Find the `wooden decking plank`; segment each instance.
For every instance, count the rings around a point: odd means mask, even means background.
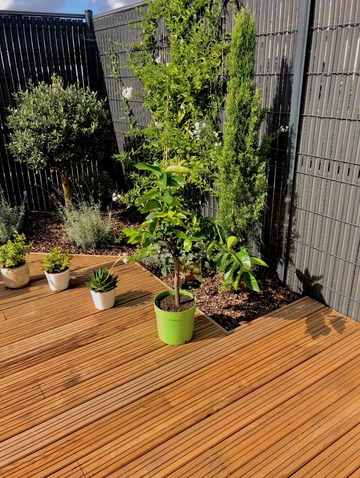
[[[234,374],[238,376],[238,386],[261,386],[264,380],[269,380],[294,366],[310,358],[339,340],[336,333],[332,333],[332,339],[328,336],[322,335],[315,341],[311,340],[309,336],[305,336],[294,346],[293,341],[296,336],[300,336],[299,331],[299,324],[294,323],[281,333],[266,337],[234,353],[229,353],[225,359],[215,364],[213,376],[208,377],[214,387],[221,383],[226,387],[226,380],[232,380]],[[181,392],[177,391],[173,392],[170,387],[164,389],[167,399],[174,405],[194,395],[202,396],[203,391],[199,385],[193,383],[193,374],[189,375],[182,385]],[[350,327],[344,330],[343,338],[354,333],[354,329]],[[205,380],[201,380],[202,387],[208,392],[208,386]],[[319,323],[319,330],[326,330],[326,325]],[[273,366],[274,362],[278,364],[275,370]],[[203,377],[206,372],[206,367],[202,372]],[[316,315],[313,321],[317,321]]]
[[[116,308],[97,312],[83,283],[91,270],[115,262],[115,257],[74,256],[70,289],[59,294],[51,293],[40,267],[41,255],[29,255],[32,283],[21,291],[10,291],[0,284],[0,354],[8,351],[0,379],[0,399],[6,410],[0,410],[0,476],[13,477],[86,477],[189,476],[200,477],[251,476],[280,476],[312,469],[319,477],[332,470],[342,478],[359,473],[355,455],[359,442],[356,389],[360,387],[357,371],[360,358],[360,326],[345,317],[307,297],[243,326],[228,335],[197,312],[196,332],[192,341],[181,347],[164,346],[157,338],[151,297],[167,286],[137,264],[117,264],[116,271],[120,277]],[[326,460],[326,453],[331,453],[332,460]],[[40,346],[37,351],[35,344],[38,338]],[[346,463],[341,463],[340,457],[346,457]],[[99,318],[96,327],[91,321]],[[322,463],[329,463],[324,471]]]
[[[64,388],[63,393],[58,393],[53,397],[46,398],[41,402],[41,408],[36,404],[25,407],[18,411],[0,419],[0,436],[2,440],[42,422],[91,399],[109,391],[141,376],[147,372],[155,370],[173,361],[175,357],[180,358],[194,350],[201,348],[207,343],[211,343],[219,337],[219,330],[208,323],[200,323],[200,327],[196,326],[195,330],[201,341],[191,341],[186,347],[178,347],[174,349],[165,346],[158,339],[154,332],[155,344],[155,350],[147,350],[144,354],[130,361],[130,357],[123,356],[123,364],[119,356],[119,365],[84,382],[73,382],[70,389]],[[46,393],[40,387],[46,397]]]
[[[340,476],[349,476],[359,468],[360,464],[360,457],[359,453],[360,443],[360,423],[345,434],[338,440],[333,443],[328,447],[290,476],[297,478],[305,478],[310,476],[315,477],[325,476],[328,478],[337,478]]]
[[[82,471],[81,468],[77,462],[75,462],[59,470],[47,475],[46,474],[47,478],[85,478],[85,476]]]
[[[162,445],[152,439],[150,451],[146,453],[142,452],[140,458],[119,469],[119,477],[132,477],[143,476],[142,472],[145,468],[149,476],[165,476],[178,467],[189,462],[213,446],[234,435],[238,430],[247,426],[251,428],[254,420],[259,419],[278,406],[303,392],[312,386],[316,388],[319,380],[331,380],[328,373],[329,369],[324,367],[330,359],[339,360],[337,368],[332,370],[332,375],[342,377],[342,372],[340,364],[344,367],[348,360],[344,362],[343,351],[334,346],[334,350],[328,349],[317,356],[300,365],[232,403],[214,414],[176,435],[165,436]],[[97,468],[98,464],[97,458],[101,448],[91,455],[79,461],[85,473],[94,473],[94,476],[112,476],[106,473],[116,470],[116,466],[120,467],[120,460],[119,456],[112,460],[110,455],[106,464],[108,468],[100,473]],[[354,337],[350,335],[348,345],[351,346]],[[299,382],[299,377],[307,377],[303,381]],[[121,445],[119,441],[118,453],[121,453]],[[356,353],[357,360],[360,364],[360,356]],[[312,370],[312,374],[308,375],[307,370]],[[114,447],[111,452],[116,455]],[[180,415],[179,420],[184,419]],[[110,468],[111,463],[114,469]]]
[[[98,316],[90,316],[80,320],[29,338],[0,347],[0,369],[3,376],[7,375],[53,357],[57,355],[95,340],[99,334],[100,320]]]
[[[211,389],[211,385],[209,385],[210,390],[208,394],[203,394],[206,396],[195,399],[190,407],[194,410],[194,406],[207,405],[205,414],[208,415],[210,410],[212,414],[217,409],[214,409],[211,400],[215,400],[215,403],[221,403],[220,408],[235,399],[240,395],[245,395],[247,391],[237,389],[233,386],[233,391],[230,392],[230,397],[227,396],[227,389],[220,386],[217,394]],[[115,453],[115,442],[111,443],[112,451],[116,456],[118,461],[120,455],[123,451],[124,445],[123,436],[118,441],[118,449]],[[96,466],[96,470],[99,465],[98,458],[100,450],[94,452],[92,461]],[[184,411],[185,415],[178,416],[176,420],[178,422],[185,422],[189,426],[188,417]],[[151,436],[147,445],[151,447],[155,445],[155,438],[159,440],[159,437]],[[176,425],[171,423],[168,428],[170,433],[174,433],[175,427]],[[181,381],[177,385],[180,392],[182,385]],[[106,462],[108,466],[111,459],[107,456]],[[95,472],[92,468],[91,473]],[[204,380],[207,381],[205,376]],[[235,383],[237,380],[235,377]],[[188,406],[190,405],[187,401]],[[143,436],[142,434],[139,439]],[[83,467],[82,460],[81,463]],[[88,459],[90,459],[89,455]]]
[[[65,436],[62,440],[56,440],[46,431],[46,436],[35,434],[34,439],[43,440],[47,438],[48,446],[44,447],[35,443],[31,446],[35,450],[30,456],[26,456],[21,450],[21,442],[24,447],[21,434],[13,439],[11,444],[5,450],[1,449],[0,470],[7,477],[15,477],[20,476],[32,478],[46,476],[74,463],[78,454],[78,448],[85,449],[93,445],[94,441],[102,442],[112,440],[114,434],[118,435],[118,426],[125,435],[128,430],[142,426],[151,427],[154,417],[170,413],[171,407],[158,392],[148,397],[144,397],[141,403],[133,403],[127,406],[125,410],[121,411],[122,418],[120,424],[110,416],[99,426],[95,423],[88,427],[85,440],[75,443]],[[15,452],[19,454],[19,459],[14,461]],[[131,446],[136,448],[136,441]]]
[[[268,477],[289,476],[302,465],[315,456],[321,451],[348,431],[356,424],[359,423],[358,411],[360,387],[357,387],[342,397],[341,406],[339,406],[339,401],[330,404],[326,410],[320,409],[318,416],[314,415],[296,430],[289,430],[288,434],[266,450],[246,465],[236,470],[236,476],[241,477],[246,477],[261,476]],[[294,450],[294,445],[293,440],[296,440],[296,450]]]

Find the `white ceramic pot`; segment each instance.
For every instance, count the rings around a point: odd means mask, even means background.
[[[92,298],[93,298],[94,304],[97,309],[103,310],[108,309],[113,307],[115,302],[116,289],[115,288],[111,290],[104,292],[96,292],[92,290],[90,290]]]
[[[67,289],[69,285],[70,274],[70,270],[69,268],[59,273],[50,273],[45,271],[45,274],[49,284],[51,290],[58,292]]]
[[[16,267],[8,268],[2,268],[1,273],[5,286],[12,289],[15,289],[23,287],[28,284],[30,280],[30,276],[28,264],[25,261],[25,264]]]

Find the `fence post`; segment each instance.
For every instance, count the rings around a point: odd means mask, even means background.
[[[91,90],[96,91],[98,90],[98,67],[96,51],[96,43],[93,22],[93,14],[92,10],[85,10],[85,19],[87,27],[87,38],[86,38],[88,54],[88,60],[89,64],[88,66],[89,82],[89,86]]]
[[[286,185],[285,208],[283,242],[284,261],[278,265],[277,271],[281,280],[285,283],[290,253],[294,200],[295,184],[296,157],[298,145],[301,108],[303,96],[303,84],[309,31],[309,23],[312,0],[299,0],[299,16],[298,31],[294,67],[293,82],[291,100],[289,126],[289,134],[288,153],[289,171]]]

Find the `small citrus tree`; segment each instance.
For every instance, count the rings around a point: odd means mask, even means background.
[[[58,75],[53,75],[50,84],[41,82],[37,85],[30,81],[26,90],[20,90],[14,95],[17,107],[9,109],[8,124],[10,131],[9,150],[17,161],[25,163],[36,172],[48,167],[60,172],[66,208],[71,209],[72,192],[70,178],[71,164],[88,161],[93,158],[99,160],[105,155],[108,142],[110,121],[108,113],[103,100],[99,100],[96,93],[77,84],[65,86],[63,81]]]

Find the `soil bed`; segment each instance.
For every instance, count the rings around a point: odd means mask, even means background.
[[[242,284],[237,291],[222,290],[221,278],[212,271],[205,271],[201,288],[193,291],[196,297],[197,305],[201,310],[225,329],[230,330],[296,300],[299,296],[281,284],[271,269],[265,268],[260,268],[255,272],[261,291],[257,293],[249,290]],[[58,215],[54,213],[31,213],[24,227],[24,231],[28,240],[33,242],[33,252],[48,252],[51,247],[59,246],[63,250],[73,254],[80,253],[103,255],[131,254],[134,249],[116,240],[122,228],[135,225],[139,219],[136,213],[123,209],[118,209],[112,213],[112,238],[101,246],[95,249],[85,251],[68,241],[64,227]],[[159,277],[171,287],[173,283],[173,276],[162,276],[158,267],[144,264],[146,268]]]

